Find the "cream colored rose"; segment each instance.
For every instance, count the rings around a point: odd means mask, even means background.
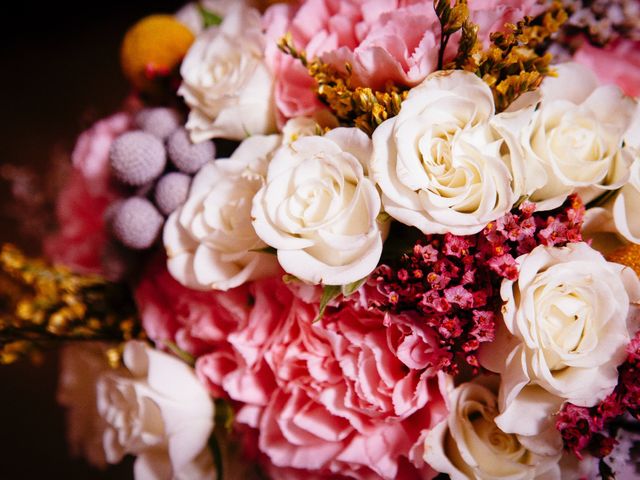
[[[624,136],[624,149],[632,161],[627,182],[613,195],[587,211],[583,228],[583,236],[594,241],[594,246],[605,253],[630,242],[640,244],[640,108],[637,104],[631,124]]]
[[[559,463],[562,453],[562,442],[556,431],[553,443],[546,443],[546,447],[540,451],[534,450],[537,442],[533,439],[502,431],[495,423],[495,418],[498,414],[497,378],[480,378],[473,382],[462,383],[449,394],[449,417],[430,431],[426,437],[424,459],[436,471],[448,474],[452,480],[468,480],[529,479],[544,478],[550,480],[562,478]]]
[[[264,39],[259,12],[239,2],[227,11],[220,26],[212,26],[199,35],[189,50],[181,66],[182,84],[178,91],[191,109],[186,126],[194,143],[217,137],[240,140],[250,135],[271,133],[275,131],[275,114],[273,96],[273,76],[264,61]]]
[[[631,121],[635,105],[633,100],[625,96],[617,86],[598,86],[596,78],[590,70],[578,64],[568,63],[557,66],[558,76],[545,79],[541,88],[543,99],[532,117],[530,124],[523,130],[521,139],[525,154],[525,165],[543,166],[545,174],[540,187],[532,191],[530,199],[537,203],[538,210],[558,207],[571,192],[578,191],[587,202],[607,190],[617,189],[625,183],[628,177],[630,160],[629,152],[623,148],[623,137]]]
[[[374,184],[366,175],[365,164],[371,153],[371,143],[366,134],[355,128],[337,128],[322,136],[305,136],[277,150],[269,165],[266,184],[254,198],[252,213],[257,234],[267,244],[277,249],[278,261],[285,271],[305,281],[335,285],[347,284],[364,278],[376,267],[382,251],[382,232],[377,220],[380,209],[380,198]]]
[[[432,74],[421,84],[411,90],[398,115],[382,123],[373,133],[374,152],[371,163],[372,174],[382,191],[382,201],[386,212],[398,221],[418,228],[425,233],[442,233],[449,232],[460,235],[472,234],[482,230],[487,223],[500,217],[511,209],[516,199],[508,166],[508,147],[498,131],[489,124],[494,115],[494,104],[491,92],[487,85],[475,75],[464,71],[451,71]]]
[[[211,454],[208,448],[208,441],[213,429],[214,405],[203,385],[197,379],[192,369],[178,359],[160,351],[152,349],[142,342],[133,341],[126,343],[123,354],[124,369],[102,373],[97,383],[97,399],[98,411],[106,426],[103,438],[107,462],[117,463],[127,454],[137,456],[134,466],[134,476],[139,479],[158,480],[179,480],[215,479],[215,471]]]
[[[618,233],[628,241],[633,243],[640,244],[640,152],[630,168],[630,174],[628,182],[623,186],[617,194],[611,207],[614,223]]]
[[[252,225],[251,208],[253,198],[263,185],[269,156],[280,143],[280,136],[254,136],[242,142],[229,159],[218,159],[203,166],[194,179],[187,199],[184,205],[170,215],[164,227],[163,240],[167,254],[169,271],[174,278],[187,287],[200,290],[218,289],[225,290],[238,286],[247,281],[275,274],[278,270],[275,256],[257,251],[267,246],[257,235]]]
[[[640,157],[632,163],[628,182],[601,206],[591,208],[587,210],[583,227],[583,237],[592,240],[595,248],[605,253],[612,251],[630,242],[640,244]]]
[[[199,7],[203,8],[207,11],[223,19],[240,3],[248,6],[248,2],[244,0],[200,0],[197,2],[188,3],[179,9],[175,14],[176,19],[189,28],[195,35],[199,35],[204,29],[204,19]]]
[[[574,243],[561,248],[540,246],[527,255],[518,258],[519,276],[517,281],[504,280],[501,289],[504,322],[499,327],[496,340],[481,351],[481,362],[484,367],[502,375],[500,395],[500,413],[495,422],[503,431],[523,435],[535,435],[544,430],[565,401],[581,406],[591,407],[606,397],[614,389],[618,379],[617,367],[625,358],[625,349],[637,324],[636,311],[629,306],[640,301],[640,282],[633,270],[614,263],[607,262],[602,255],[585,243]]]

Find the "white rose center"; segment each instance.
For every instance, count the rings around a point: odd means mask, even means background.
[[[507,458],[513,462],[526,463],[529,452],[520,443],[516,435],[503,432],[496,425],[494,420],[498,413],[496,408],[478,401],[470,400],[464,404],[462,415],[470,428],[466,435],[470,436],[475,435],[481,442],[468,441],[472,438],[467,438],[467,444],[471,449],[476,459],[482,459],[483,456],[481,448],[488,447],[494,454],[503,458]],[[480,447],[477,452],[474,452],[474,445]]]
[[[557,282],[547,283],[548,275],[542,274],[539,279],[541,283],[534,289],[533,298],[537,310],[531,332],[532,336],[537,337],[541,349],[550,371],[560,371],[565,368],[572,358],[579,357],[590,352],[597,344],[592,337],[594,328],[594,315],[598,308],[592,303],[597,296],[592,293],[593,281],[589,276],[579,279],[573,279],[571,284],[563,282],[560,278]]]

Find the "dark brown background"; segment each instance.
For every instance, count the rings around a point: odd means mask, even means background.
[[[50,160],[54,152],[69,152],[77,135],[93,121],[116,110],[128,91],[128,87],[119,70],[118,55],[119,44],[126,29],[137,20],[148,14],[174,11],[184,2],[156,0],[111,1],[79,4],[72,2],[8,2],[2,6],[0,29],[0,164],[33,167],[44,180],[52,176]],[[57,355],[52,351],[43,367],[34,367],[28,364],[0,367],[0,477],[5,480],[51,478],[82,479],[125,479],[131,477],[131,462],[102,472],[93,470],[81,461],[69,459],[65,443],[63,410],[54,403],[57,378]],[[38,241],[21,233],[17,227],[20,216],[10,201],[10,185],[0,179],[0,242],[11,241],[32,252],[38,252]],[[13,3],[11,14],[6,10]]]

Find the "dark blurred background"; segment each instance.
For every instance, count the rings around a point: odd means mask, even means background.
[[[119,71],[119,42],[129,26],[142,17],[154,13],[172,13],[182,5],[181,1],[112,0],[105,2],[17,2],[4,3],[0,26],[0,243],[10,241],[32,253],[39,253],[38,236],[29,236],[18,227],[29,219],[31,212],[20,209],[11,201],[11,183],[2,178],[19,171],[36,171],[43,189],[54,179],[53,158],[66,159],[77,135],[94,121],[118,109],[128,92],[128,85]],[[7,480],[51,478],[80,479],[124,479],[132,477],[130,461],[102,472],[92,469],[82,461],[69,458],[65,442],[64,412],[55,402],[58,360],[57,352],[50,352],[41,367],[24,364],[0,367],[0,478]],[[53,219],[53,211],[47,206],[45,217]]]

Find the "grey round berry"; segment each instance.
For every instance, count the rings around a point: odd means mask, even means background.
[[[167,108],[160,107],[141,110],[137,115],[135,119],[136,125],[142,130],[164,140],[168,137],[181,125],[182,121],[180,115],[174,110]]]
[[[114,176],[123,183],[133,186],[142,186],[152,181],[162,173],[166,164],[166,153],[162,141],[150,134],[139,130],[125,133],[118,137],[110,147],[110,164]]]
[[[164,221],[163,217],[149,200],[138,197],[131,197],[123,202],[120,208],[114,215],[112,225],[112,229],[114,237],[127,247],[138,250],[146,249],[153,245],[159,234]]]
[[[167,148],[169,156],[172,162],[180,171],[190,174],[196,173],[206,162],[215,159],[215,147],[214,143],[210,141],[206,141],[198,143],[192,143],[187,132],[184,128],[180,128],[173,133],[168,139]]]
[[[161,177],[157,183],[155,189],[155,202],[159,209],[163,214],[168,215],[185,202],[188,195],[191,177],[183,173],[175,172],[171,172]]]

